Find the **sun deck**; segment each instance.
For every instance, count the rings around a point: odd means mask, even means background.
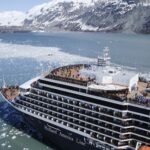
[[[80,70],[84,68],[86,68],[89,66],[84,64],[83,64],[80,64],[76,65],[72,65],[58,68],[53,70],[50,74],[46,76],[46,78],[50,78],[63,81],[77,84],[85,86],[87,86],[88,82],[92,81],[93,79],[87,77],[83,77],[80,73]]]
[[[6,87],[1,89],[1,92],[4,97],[8,100],[10,100],[10,101],[15,99],[19,94],[20,93],[19,86],[9,86],[11,87]]]

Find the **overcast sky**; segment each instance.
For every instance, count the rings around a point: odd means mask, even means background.
[[[50,1],[51,0],[0,0],[0,11],[8,11],[15,10],[24,11],[24,12],[28,10],[34,6],[39,4],[43,4],[42,3]]]

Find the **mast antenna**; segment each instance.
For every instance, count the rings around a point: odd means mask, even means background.
[[[108,47],[106,47],[103,49],[103,53],[102,57],[98,56],[97,61],[97,65],[100,66],[106,66],[110,65],[110,62],[111,58],[109,54],[109,50],[110,51]]]

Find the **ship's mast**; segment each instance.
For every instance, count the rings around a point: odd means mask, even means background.
[[[110,51],[108,47],[105,47],[103,50],[103,56],[102,57],[98,56],[97,61],[97,65],[100,66],[106,66],[110,65],[110,62],[111,58],[109,52]]]

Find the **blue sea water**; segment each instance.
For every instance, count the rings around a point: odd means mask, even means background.
[[[20,49],[17,45],[22,45],[22,49],[26,50],[31,47],[28,46],[37,47],[33,50],[36,51],[36,48],[44,51],[43,47],[49,48],[50,47],[54,47],[59,48],[62,53],[61,54],[58,59],[66,59],[62,54],[70,54],[70,56],[75,56],[79,61],[82,57],[95,58],[102,53],[102,49],[106,46],[110,47],[110,51],[113,63],[134,68],[139,72],[146,73],[150,73],[150,35],[131,34],[113,33],[100,33],[66,32],[60,32],[58,33],[55,32],[51,33],[10,33],[0,34],[0,84],[2,85],[3,78],[5,78],[7,84],[21,84],[26,81],[40,73],[44,70],[48,70],[52,64],[45,61],[39,61],[32,56],[34,54],[28,54],[29,57],[19,57],[18,53]],[[9,149],[18,150],[49,150],[54,149],[43,143],[42,135],[28,124],[26,124],[24,119],[21,115],[8,105],[4,101],[0,96],[0,150],[5,150]],[[11,48],[16,49],[15,53],[11,53]],[[3,49],[7,50],[4,57],[4,51]],[[15,47],[12,46],[15,45]],[[11,56],[14,55],[14,57]]]

